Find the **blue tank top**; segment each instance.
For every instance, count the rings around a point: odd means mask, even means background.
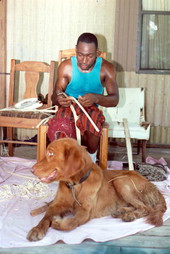
[[[79,95],[83,96],[84,94],[89,93],[102,94],[104,89],[100,80],[100,73],[102,61],[102,59],[101,57],[97,57],[96,62],[93,68],[90,72],[86,73],[81,72],[78,68],[77,64],[77,60],[76,56],[72,56],[74,57],[71,57],[72,67],[72,77],[70,82],[67,86],[65,92],[68,96],[71,96],[77,99]]]

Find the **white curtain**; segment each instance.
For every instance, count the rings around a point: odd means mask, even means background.
[[[143,15],[142,31],[141,64],[141,68],[144,69],[158,69],[163,70],[170,69],[170,19],[170,15],[153,15],[145,14],[147,15]]]
[[[145,10],[160,11],[170,11],[170,1],[168,0],[142,0],[142,9]]]

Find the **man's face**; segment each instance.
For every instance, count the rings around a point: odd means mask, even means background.
[[[94,43],[91,43],[79,42],[77,46],[76,45],[76,49],[77,63],[80,70],[86,72],[91,71],[95,63],[97,55],[97,51],[96,47]]]

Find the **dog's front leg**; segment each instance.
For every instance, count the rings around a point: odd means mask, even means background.
[[[39,224],[31,229],[27,235],[27,239],[30,241],[37,241],[42,239],[45,235],[47,231],[51,224],[52,218],[52,216],[48,216],[47,213],[43,218],[39,223]]]
[[[43,218],[39,223],[38,225],[32,228],[29,232],[27,236],[27,239],[30,241],[37,241],[42,239],[45,235],[48,229],[51,225],[51,221],[52,223],[53,216],[62,216],[65,212],[69,210],[68,207],[69,206],[64,205],[63,206],[61,202],[56,203],[54,202],[53,204],[49,206],[44,217]]]
[[[52,220],[52,224],[51,227],[55,229],[60,230],[68,231],[72,230],[80,225],[84,224],[85,223],[89,220],[90,214],[90,213],[89,209],[81,207],[77,207],[74,215],[70,217],[66,217],[62,218],[58,216],[54,216]]]

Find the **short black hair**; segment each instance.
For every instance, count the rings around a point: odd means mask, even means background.
[[[90,33],[84,33],[80,35],[77,41],[77,46],[79,42],[92,43],[94,43],[96,47],[97,50],[98,46],[98,42],[97,38],[94,34]]]

